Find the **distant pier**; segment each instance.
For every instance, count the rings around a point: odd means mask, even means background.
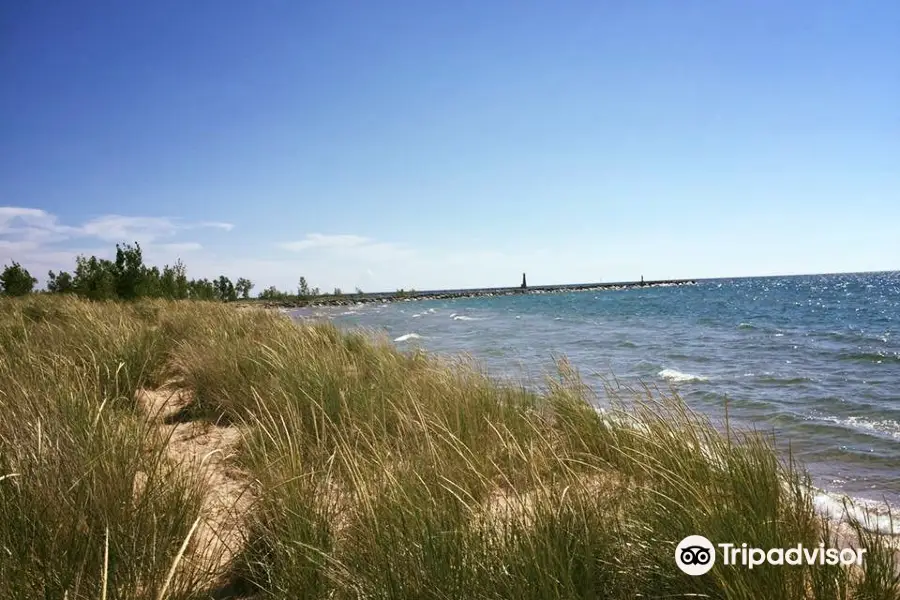
[[[638,281],[628,282],[571,284],[539,286],[468,289],[372,293],[335,295],[324,295],[300,299],[289,299],[273,301],[261,301],[267,306],[290,307],[315,306],[344,306],[357,304],[398,302],[403,301],[430,300],[538,294],[566,293],[570,292],[624,290],[634,288],[665,287],[695,285],[696,280],[675,280]]]

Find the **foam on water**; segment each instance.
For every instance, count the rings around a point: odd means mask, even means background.
[[[900,535],[900,521],[893,516],[897,511],[887,503],[858,498],[852,498],[832,493],[817,490],[813,498],[813,507],[817,513],[835,522],[846,522],[850,519],[857,521],[865,530],[889,535]]]
[[[900,422],[891,419],[875,420],[871,420],[861,416],[839,417],[830,415],[821,418],[821,420],[829,422],[855,430],[887,436],[896,440],[900,441]]]
[[[658,376],[666,380],[677,383],[696,382],[703,382],[708,381],[708,378],[704,376],[681,372],[675,369],[667,368],[659,372]]]
[[[410,340],[417,339],[421,339],[422,336],[416,333],[408,333],[398,337],[393,340],[396,342],[404,342]]]

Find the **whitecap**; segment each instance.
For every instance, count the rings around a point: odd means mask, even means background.
[[[709,380],[706,377],[688,373],[684,373],[674,369],[666,368],[659,372],[657,375],[669,381],[681,383],[688,382],[701,382]]]
[[[821,420],[862,432],[874,434],[892,438],[896,440],[900,440],[900,422],[891,419],[875,420],[866,419],[865,417],[853,416],[842,418],[833,415],[821,417]]]
[[[813,498],[813,505],[817,513],[835,522],[846,522],[850,520],[856,520],[866,531],[892,535],[900,535],[900,521],[890,515],[897,510],[882,502],[856,498],[852,498],[828,492],[818,491]],[[846,508],[844,504],[845,498],[848,502]]]
[[[394,339],[395,342],[404,342],[413,339],[421,339],[421,336],[415,333],[409,333]]]
[[[456,316],[452,316],[453,320],[462,321],[473,321],[478,320],[478,319],[471,317],[470,317],[463,315],[454,315]]]

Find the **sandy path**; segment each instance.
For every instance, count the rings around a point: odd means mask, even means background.
[[[137,395],[138,405],[158,426],[160,435],[168,439],[166,451],[168,458],[186,472],[186,477],[199,476],[205,491],[201,512],[201,520],[183,560],[184,569],[197,574],[201,585],[213,590],[227,585],[232,561],[245,544],[248,514],[253,501],[250,477],[236,467],[233,460],[242,439],[242,431],[236,426],[224,427],[201,421],[177,422],[177,415],[192,401],[187,393],[177,389],[162,388],[155,390],[140,390]]]

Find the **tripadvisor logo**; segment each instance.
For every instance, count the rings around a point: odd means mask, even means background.
[[[722,565],[733,567],[737,566],[751,569],[764,564],[776,566],[791,565],[862,565],[865,548],[858,549],[850,548],[838,549],[825,547],[824,542],[813,548],[806,548],[801,544],[788,548],[774,548],[766,550],[748,546],[748,544],[723,543],[715,544],[703,536],[693,534],[683,539],[675,548],[675,560],[678,567],[686,574],[696,576],[705,574],[715,565],[718,547]]]
[[[705,537],[698,535],[692,535],[683,539],[676,548],[675,553],[675,558],[677,566],[684,572],[689,575],[695,576],[707,573],[713,566],[715,562],[715,548],[711,542]]]

